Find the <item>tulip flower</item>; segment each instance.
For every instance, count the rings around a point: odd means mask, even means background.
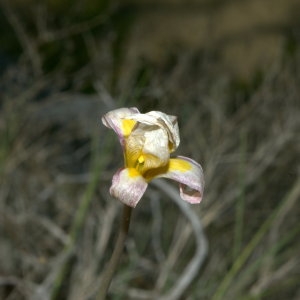
[[[190,203],[200,203],[203,197],[204,181],[202,168],[198,163],[187,157],[179,156],[171,158],[170,154],[176,150],[180,142],[179,132],[177,118],[158,111],[153,111],[143,114],[136,108],[120,108],[107,113],[102,117],[102,121],[105,126],[114,130],[120,141],[123,150],[124,158],[124,167],[119,169],[113,177],[110,189],[110,194],[130,207],[135,207],[143,195],[149,182],[153,179],[163,177],[175,180],[180,183],[180,195],[182,199]]]

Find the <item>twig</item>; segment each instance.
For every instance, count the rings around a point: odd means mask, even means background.
[[[24,26],[20,21],[17,16],[11,8],[9,4],[6,3],[6,1],[0,1],[0,4],[3,11],[4,11],[7,18],[13,28],[20,43],[28,57],[31,62],[33,70],[36,76],[41,75],[42,73],[42,66],[40,58],[38,51],[34,42],[25,31]]]
[[[107,22],[116,8],[112,6],[103,14],[103,13],[99,14],[92,18],[75,24],[71,24],[66,28],[62,28],[55,31],[50,31],[45,29],[45,26],[39,28],[41,32],[39,33],[40,37],[40,44],[45,43],[54,42],[52,41],[62,40],[73,36],[82,34],[91,30],[94,28],[104,24]]]
[[[133,289],[130,290],[130,296],[134,297],[138,297],[140,299],[174,300],[179,300],[187,288],[194,279],[201,268],[202,267],[208,252],[208,242],[204,233],[203,228],[198,216],[194,213],[190,205],[183,201],[180,197],[177,190],[170,184],[164,181],[160,180],[156,180],[151,183],[167,194],[179,207],[182,212],[189,221],[193,229],[196,244],[196,248],[195,253],[193,257],[188,264],[180,277],[175,283],[169,290],[167,293],[161,296],[157,296],[154,292],[148,292],[143,290]]]
[[[185,269],[181,276],[175,283],[173,287],[164,295],[158,298],[160,300],[176,300],[180,298],[186,289],[192,281],[196,276],[203,264],[207,254],[208,250],[208,243],[206,237],[204,233],[203,228],[198,216],[194,213],[190,205],[183,201],[180,197],[177,190],[170,184],[162,180],[158,180],[153,182],[154,185],[159,188],[169,196],[179,207],[187,219],[189,220],[194,231],[194,235],[196,244],[196,249],[195,253],[193,257]]]
[[[97,300],[104,300],[106,297],[113,276],[115,272],[123,252],[125,241],[127,237],[129,228],[132,209],[132,208],[126,205],[124,205],[123,209],[123,213],[121,225],[118,238],[111,258],[102,276],[101,284],[98,295]]]
[[[174,235],[174,239],[173,243],[169,246],[170,252],[167,258],[164,262],[163,268],[162,269],[156,281],[156,289],[157,291],[161,291],[170,276],[170,272],[172,269],[180,259],[180,256],[185,247],[185,246],[188,242],[189,239],[192,232],[192,230],[190,226],[184,226],[182,230],[175,236],[175,233]],[[178,226],[182,227],[182,224]]]
[[[162,218],[159,195],[157,191],[155,191],[154,193],[153,191],[153,195],[151,198],[151,209],[153,218],[152,229],[152,242],[154,253],[155,256],[158,262],[161,262],[165,260],[165,254],[162,248],[161,241],[160,233],[162,228]]]
[[[286,203],[292,203],[298,198],[300,191],[300,176],[296,181],[291,191],[286,195],[273,212],[266,220],[261,226],[257,232],[251,240],[246,246],[240,255],[236,260],[227,274],[222,281],[212,298],[214,300],[219,300],[224,296],[228,289],[234,278],[240,270],[247,260],[255,248],[273,224],[277,217],[281,215],[282,211],[286,209],[285,208]]]

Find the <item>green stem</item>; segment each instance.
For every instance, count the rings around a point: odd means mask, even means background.
[[[124,205],[121,225],[120,228],[119,234],[113,253],[109,262],[105,269],[103,274],[100,288],[97,300],[103,300],[105,299],[111,282],[121,257],[123,251],[129,228],[132,209],[132,208],[126,205]]]

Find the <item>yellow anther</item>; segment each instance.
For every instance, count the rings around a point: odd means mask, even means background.
[[[138,159],[138,163],[141,164],[143,164],[145,161],[145,159],[143,155],[141,155]]]

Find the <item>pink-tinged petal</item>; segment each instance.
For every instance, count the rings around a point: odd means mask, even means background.
[[[124,146],[124,138],[128,136],[131,132],[136,122],[127,118],[131,116],[132,115],[139,114],[139,110],[137,108],[133,107],[131,108],[120,108],[109,112],[105,114],[102,118],[102,122],[105,126],[114,130],[118,136],[122,146]]]
[[[121,169],[117,171],[117,172],[113,177],[112,181],[112,185],[110,189],[110,194],[114,197],[118,199],[125,204],[134,208],[140,200],[144,193],[148,185],[144,178],[138,173],[136,169],[130,168],[124,168],[126,169]]]
[[[203,197],[204,185],[204,179],[202,167],[198,163],[191,159],[186,157],[179,156],[175,158],[170,159],[167,172],[156,177],[163,177],[167,178],[172,179],[180,183],[180,195],[182,199],[192,204],[196,203],[200,203]]]

